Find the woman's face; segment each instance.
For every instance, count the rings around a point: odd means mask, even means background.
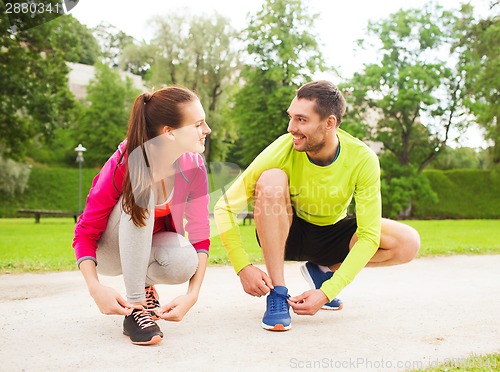
[[[172,130],[171,133],[174,137],[177,144],[186,152],[193,152],[202,153],[205,149],[205,139],[208,134],[210,134],[211,130],[205,120],[205,112],[200,102],[197,98],[196,100],[182,104],[181,109],[183,116],[183,122],[180,128]]]

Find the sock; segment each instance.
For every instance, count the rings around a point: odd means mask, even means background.
[[[327,273],[331,272],[332,271],[328,268],[330,267],[319,265],[317,265],[318,267],[322,272]]]

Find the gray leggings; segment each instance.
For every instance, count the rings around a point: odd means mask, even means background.
[[[184,237],[174,232],[159,232],[153,235],[154,217],[154,212],[146,219],[146,226],[138,227],[130,220],[130,216],[122,211],[120,198],[109,217],[107,226],[98,243],[97,256],[97,269],[100,274],[114,276],[123,274],[128,302],[145,302],[145,286],[156,284],[179,284],[188,281],[196,272],[198,264],[198,256],[192,244]]]

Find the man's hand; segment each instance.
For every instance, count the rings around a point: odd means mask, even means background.
[[[289,298],[288,302],[293,309],[294,312],[299,315],[313,315],[322,308],[321,307],[329,301],[328,297],[319,289],[311,290],[302,293],[301,295]]]
[[[239,272],[238,274],[244,290],[247,293],[253,296],[260,297],[265,295],[271,291],[274,287],[270,278],[267,274],[258,268],[252,265],[248,265]]]

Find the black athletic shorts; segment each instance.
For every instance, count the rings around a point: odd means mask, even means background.
[[[290,261],[308,261],[320,265],[329,266],[343,262],[349,252],[349,243],[357,228],[356,218],[347,217],[339,221],[333,225],[320,226],[312,224],[300,218],[294,212],[292,223],[286,243],[285,250],[285,260]],[[259,241],[258,235],[256,230],[257,241]]]

